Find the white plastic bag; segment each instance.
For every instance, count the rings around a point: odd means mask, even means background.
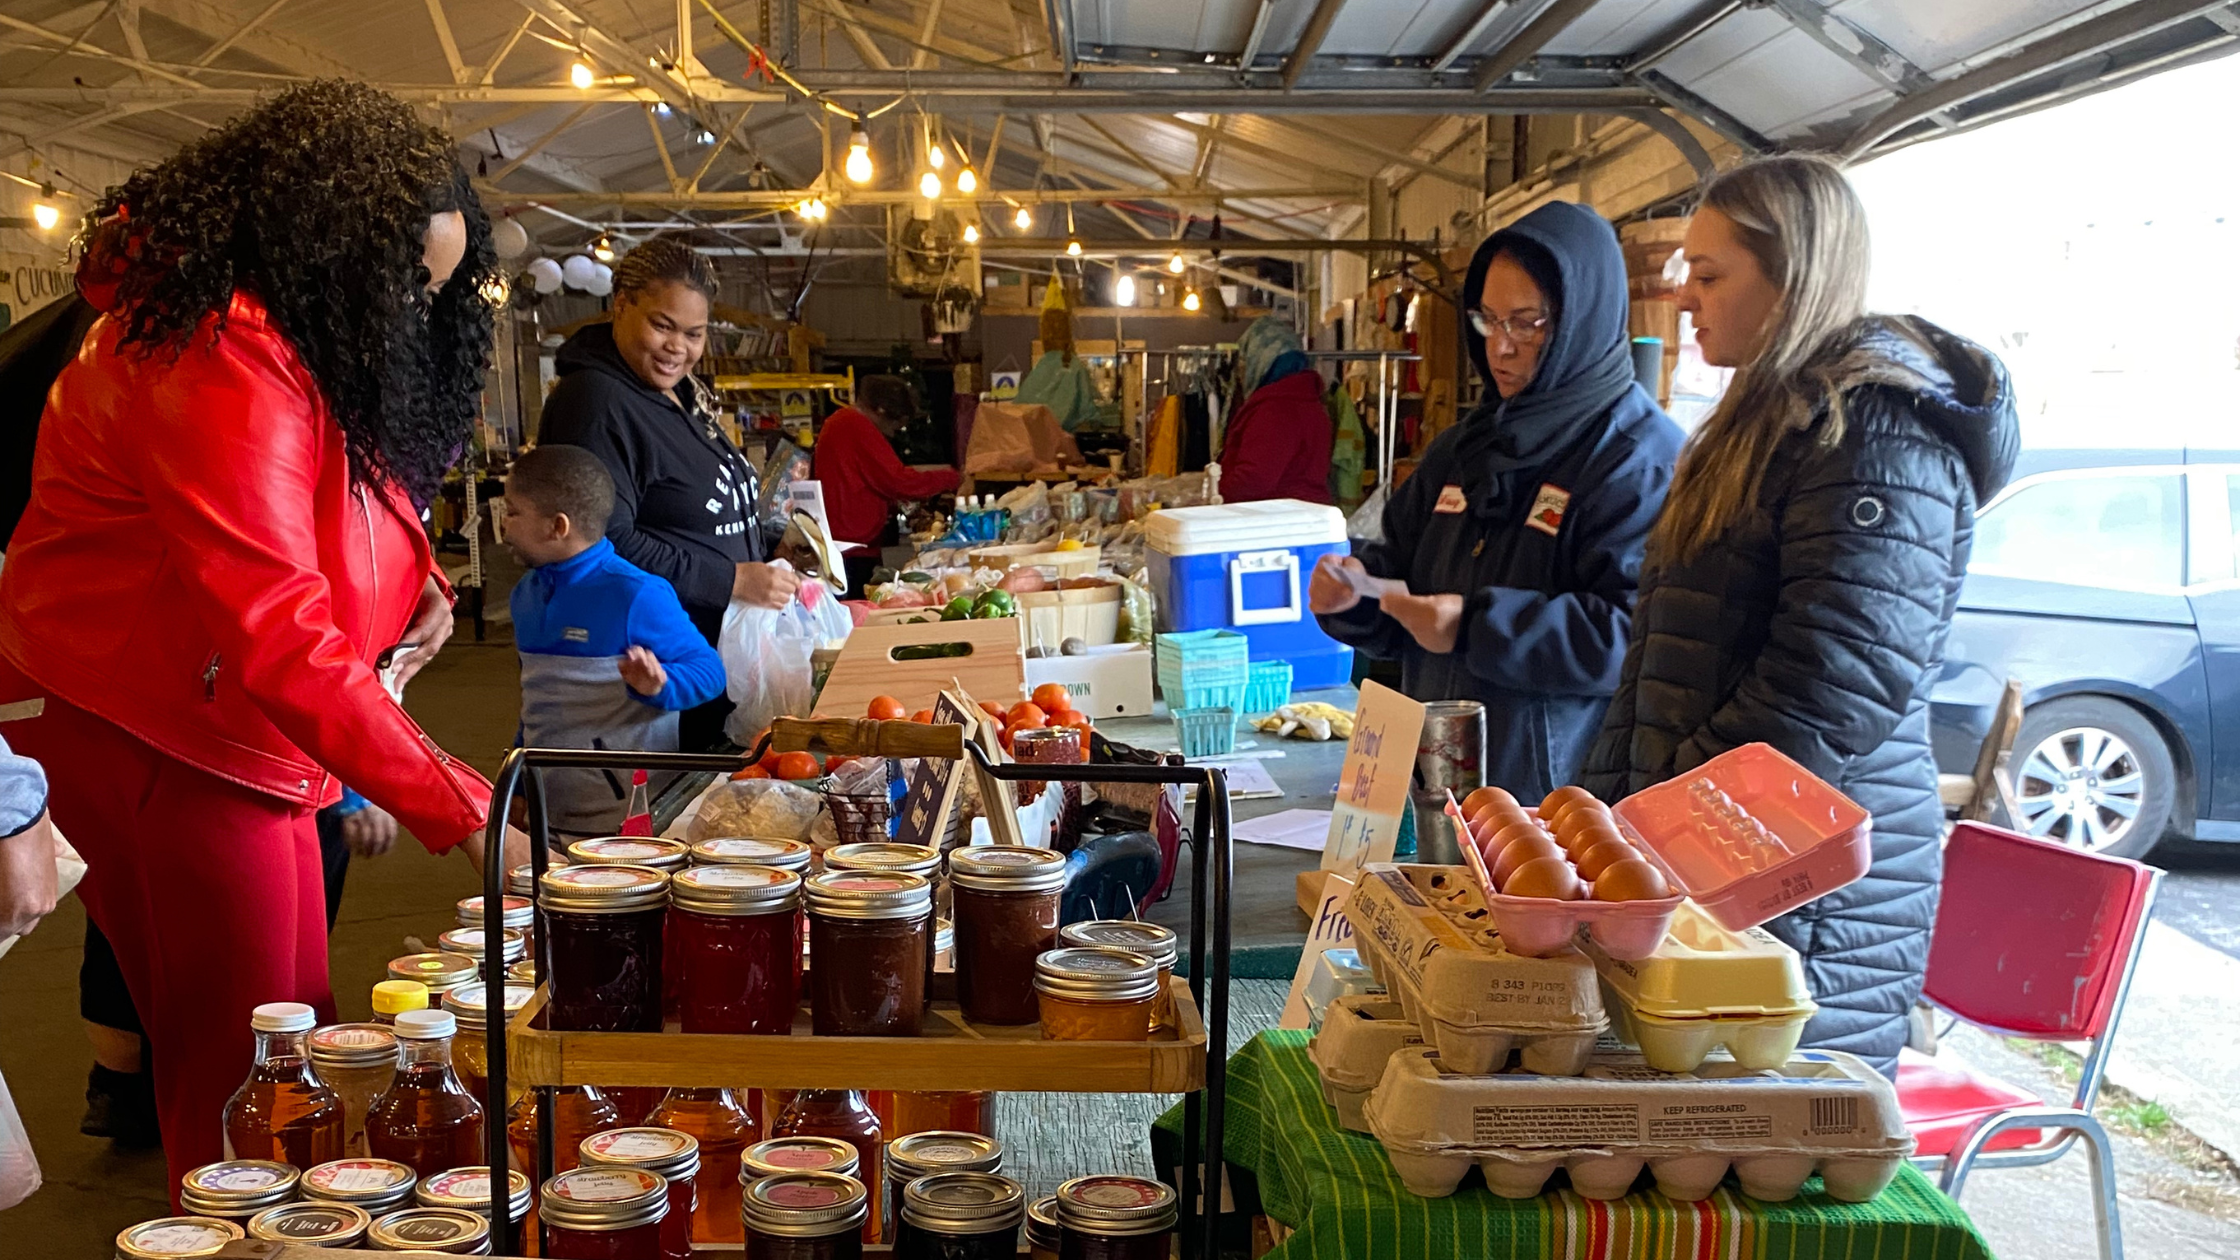
[[[807,716],[813,701],[812,652],[821,639],[816,617],[797,599],[776,611],[735,600],[727,609],[719,632],[718,649],[725,668],[728,696],[736,706],[726,722],[726,735],[742,746],[778,716]]]
[[[0,1212],[14,1207],[35,1192],[42,1183],[41,1172],[26,1129],[17,1111],[4,1079],[0,1077]]]
[[[830,645],[846,639],[854,628],[854,619],[839,597],[824,582],[806,581],[801,589],[800,605],[820,645]]]

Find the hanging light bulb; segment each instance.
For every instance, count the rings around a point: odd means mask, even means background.
[[[1066,205],[1067,231],[1068,237],[1065,253],[1072,257],[1078,257],[1082,254],[1083,249],[1075,233],[1074,212],[1073,204],[1069,201]]]
[[[569,80],[572,86],[579,90],[587,90],[595,84],[595,73],[587,61],[579,58],[572,63],[569,69]]]
[[[945,166],[946,156],[942,145],[936,141],[928,143],[927,150],[927,162],[933,169],[938,171]]]
[[[868,138],[860,118],[852,121],[847,154],[844,166],[845,173],[852,182],[859,184],[867,183],[872,179],[874,171],[870,155]]]
[[[1017,208],[1014,218],[1015,226],[1022,230],[1030,230],[1033,225],[1033,217],[1028,207],[1022,205]]]
[[[1185,271],[1186,267],[1185,261],[1179,252],[1175,252],[1170,257],[1167,268],[1170,273],[1180,275]]]
[[[1136,299],[1136,283],[1132,275],[1122,274],[1116,279],[1114,287],[1114,301],[1117,306],[1132,306]]]
[[[923,197],[930,199],[937,199],[944,193],[940,176],[933,171],[929,170],[922,173],[918,182],[918,190]]]
[[[691,136],[695,145],[704,146],[712,145],[716,138],[711,129],[702,126],[695,129]]]
[[[979,230],[976,225],[966,224],[962,231],[962,238],[965,243],[970,244],[977,243],[980,238]]]
[[[1185,292],[1182,302],[1182,308],[1187,311],[1194,312],[1198,311],[1202,305],[1197,291],[1193,288]]]
[[[610,237],[603,231],[593,244],[591,252],[594,258],[603,263],[610,263],[614,260],[615,252]]]
[[[799,217],[805,221],[816,222],[824,221],[828,216],[830,210],[821,197],[813,196],[799,203],[795,209]]]
[[[976,192],[978,184],[976,174],[968,164],[961,168],[956,178],[956,185],[959,193],[969,195]]]
[[[60,210],[56,202],[58,191],[50,180],[40,186],[39,200],[32,207],[33,220],[41,231],[53,231],[60,221]]]
[[[655,103],[652,108],[656,117],[663,118],[669,117],[672,111],[671,106],[665,101]]]

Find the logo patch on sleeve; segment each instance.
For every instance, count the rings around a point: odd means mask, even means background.
[[[1459,514],[1466,511],[1468,504],[1463,490],[1459,485],[1447,484],[1442,490],[1434,506],[1434,513],[1439,514]]]
[[[562,630],[562,639],[567,642],[576,643],[588,643],[590,636],[587,628],[567,627]]]
[[[1552,537],[1558,534],[1571,499],[1570,492],[1549,483],[1542,483],[1524,524]]]

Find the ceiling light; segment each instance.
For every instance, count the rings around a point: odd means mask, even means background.
[[[1114,301],[1117,306],[1132,306],[1136,298],[1136,283],[1132,276],[1123,274],[1117,278],[1114,287]]]
[[[692,138],[697,145],[704,146],[711,145],[716,141],[713,131],[703,126],[694,130]]]
[[[610,237],[603,231],[590,248],[594,258],[603,263],[611,263],[616,255]]]
[[[488,305],[494,308],[504,307],[510,295],[510,285],[504,274],[492,273],[482,284],[479,290],[480,295]]]
[[[1078,257],[1083,253],[1083,247],[1077,238],[1069,237],[1066,246],[1066,252],[1069,256]]]
[[[665,102],[656,102],[652,107],[654,114],[658,117],[667,118],[672,112],[670,105]]]
[[[933,169],[938,170],[944,168],[946,156],[942,147],[939,142],[928,144],[927,157],[928,163]]]
[[[870,156],[868,139],[860,118],[852,121],[847,155],[844,166],[845,173],[852,182],[859,184],[869,183],[873,176],[873,164]]]
[[[813,196],[797,204],[796,212],[804,221],[819,222],[823,221],[828,217],[829,207],[820,197]]]
[[[1201,308],[1201,302],[1198,293],[1194,288],[1185,293],[1182,302],[1182,308],[1187,311],[1195,312]]]
[[[962,231],[962,240],[968,244],[977,243],[981,237],[977,225],[967,224]]]
[[[596,75],[592,68],[586,61],[579,59],[572,63],[569,69],[569,81],[577,90],[587,90],[594,85]]]
[[[937,199],[943,194],[943,186],[939,175],[933,171],[929,170],[921,174],[918,183],[918,190],[923,197],[930,199]]]
[[[1033,218],[1029,208],[1023,205],[1017,208],[1014,218],[1015,226],[1022,230],[1032,229],[1033,223]]]
[[[956,178],[956,184],[958,192],[968,195],[976,192],[978,183],[975,171],[968,165],[961,168]]]
[[[58,193],[53,183],[49,181],[40,185],[39,200],[32,205],[32,217],[40,231],[53,231],[60,221],[60,210],[56,202]]]
[[[1167,265],[1168,272],[1179,275],[1183,273],[1187,267],[1181,253],[1177,252],[1172,254]]]

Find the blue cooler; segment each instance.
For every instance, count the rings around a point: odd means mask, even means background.
[[[1252,661],[1282,660],[1293,665],[1293,690],[1340,686],[1351,681],[1352,651],[1326,635],[1306,606],[1308,574],[1322,555],[1349,553],[1344,515],[1335,507],[1288,499],[1164,510],[1151,514],[1144,522],[1149,577],[1158,605],[1157,627],[1163,633],[1227,628],[1247,636]]]

